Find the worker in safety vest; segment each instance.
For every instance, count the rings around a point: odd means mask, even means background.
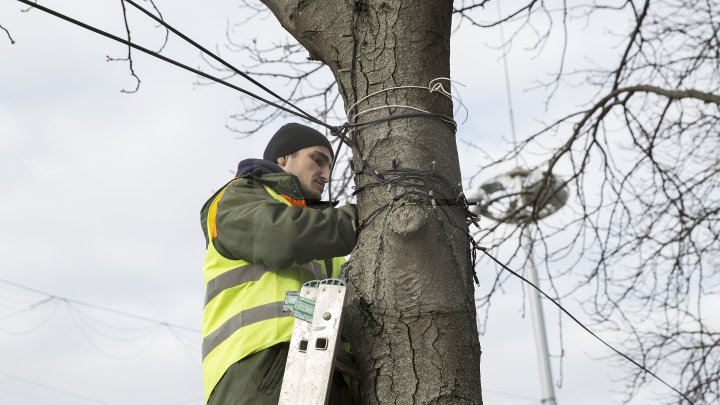
[[[351,204],[336,208],[319,201],[329,178],[334,156],[329,142],[321,133],[303,125],[293,123],[281,127],[268,143],[262,159],[249,159],[239,162],[237,176],[211,197],[202,208],[201,218],[207,246],[203,272],[206,291],[202,325],[202,347],[205,399],[209,405],[277,405],[294,321],[290,313],[282,311],[286,291],[299,291],[304,282],[338,276],[344,256],[350,253],[356,243],[357,207]],[[342,378],[334,378],[330,399],[330,404],[349,404],[349,389]]]

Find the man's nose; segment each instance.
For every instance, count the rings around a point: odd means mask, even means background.
[[[328,167],[324,167],[321,174],[321,180],[326,183],[329,181],[330,174],[330,170],[329,165]]]

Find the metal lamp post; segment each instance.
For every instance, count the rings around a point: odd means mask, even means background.
[[[528,276],[529,281],[539,287],[539,282],[533,254],[533,242],[530,234],[529,225],[556,212],[564,205],[568,197],[568,192],[561,179],[553,175],[547,176],[543,171],[532,171],[517,167],[509,172],[493,178],[481,185],[476,198],[478,203],[473,210],[478,214],[496,221],[512,223],[522,227],[521,244],[526,252]],[[544,318],[539,292],[528,285],[530,304],[543,396],[542,404],[556,405]]]

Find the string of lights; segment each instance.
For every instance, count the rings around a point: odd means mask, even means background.
[[[168,322],[71,299],[46,292],[7,280],[0,278],[0,282],[20,289],[45,296],[43,299],[1,317],[0,321],[8,320],[48,306],[47,313],[43,315],[41,320],[21,330],[14,329],[4,325],[0,328],[0,332],[12,335],[26,335],[34,332],[51,320],[57,312],[59,308],[64,306],[67,310],[71,320],[85,341],[94,349],[105,356],[114,359],[120,359],[124,360],[140,356],[159,338],[161,329],[166,329],[174,339],[178,342],[194,365],[199,366],[198,360],[199,348],[195,337],[191,341],[184,337],[182,333],[191,333],[195,336],[201,332],[199,330]],[[109,313],[142,321],[150,324],[137,327],[127,327],[105,321],[91,315],[87,309]],[[123,347],[118,352],[118,343]],[[127,348],[132,344],[133,348]]]
[[[199,329],[189,327],[166,321],[156,319],[123,311],[110,308],[95,304],[72,299],[36,289],[31,287],[8,280],[0,278],[0,283],[13,286],[14,287],[39,294],[52,299],[66,302],[72,304],[94,309],[106,312],[120,315],[149,322],[159,325],[200,334],[201,333]],[[41,301],[46,301],[50,302],[50,300],[44,299]]]
[[[46,324],[52,319],[59,308],[60,308],[62,301],[53,297],[49,299],[45,299],[38,303],[32,305],[25,310],[15,312],[4,317],[0,320],[5,321],[21,314],[27,314],[31,311],[35,310],[44,306],[47,304],[53,304],[43,318],[41,318],[39,322],[20,330],[4,327],[0,327],[0,331],[7,334],[19,336],[20,335],[26,335],[34,332]]]
[[[133,339],[124,339],[105,334],[92,327],[87,323],[82,321],[73,311],[70,311],[71,318],[85,341],[97,351],[109,358],[120,360],[125,360],[138,357],[144,353],[152,344],[158,336],[158,325],[146,337],[137,337]],[[114,353],[109,350],[104,348],[90,336],[90,331],[93,331],[97,334],[113,340],[128,342],[132,340],[137,340],[145,338],[145,342],[139,347],[128,353],[118,354]]]

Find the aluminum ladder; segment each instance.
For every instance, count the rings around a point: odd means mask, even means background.
[[[300,292],[288,292],[285,299],[284,311],[291,311],[295,319],[278,405],[325,405],[329,397],[333,373],[335,369],[351,376],[356,374],[349,354],[343,349],[339,339],[346,288],[345,283],[338,279],[328,279],[320,281],[316,280],[305,283]]]

